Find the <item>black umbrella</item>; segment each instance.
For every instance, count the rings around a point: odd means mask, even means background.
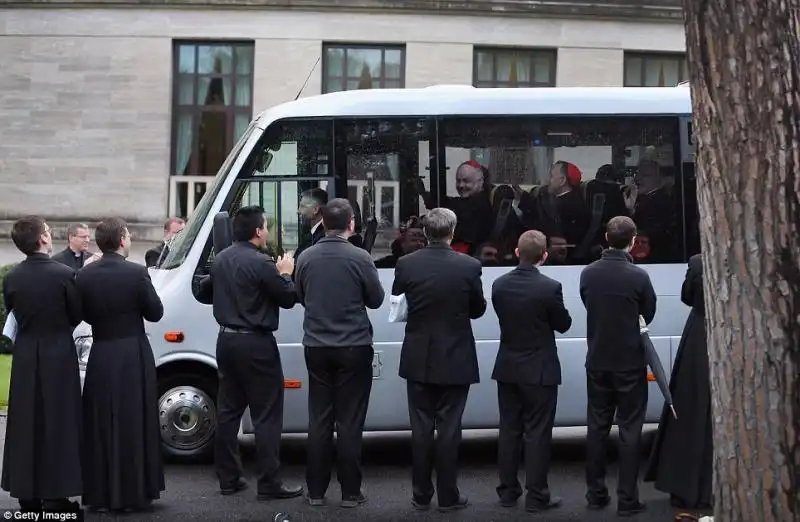
[[[643,347],[645,351],[646,360],[654,375],[665,401],[669,407],[675,419],[677,419],[677,415],[673,405],[673,399],[669,387],[669,381],[659,357],[649,336],[649,329],[642,316],[640,316],[640,332]]]

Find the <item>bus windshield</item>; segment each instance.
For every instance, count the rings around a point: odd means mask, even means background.
[[[184,262],[212,207],[230,171],[255,128],[256,121],[253,120],[224,162],[210,186],[187,221],[187,226],[179,233],[174,236],[168,245],[168,252],[163,261],[157,268],[167,270],[177,268]]]

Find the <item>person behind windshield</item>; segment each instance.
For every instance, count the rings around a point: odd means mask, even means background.
[[[491,185],[488,170],[476,161],[470,160],[459,165],[456,172],[456,189],[458,196],[454,197],[445,195],[440,198],[442,204],[438,205],[425,188],[421,178],[417,178],[417,191],[423,198],[426,208],[431,209],[440,206],[454,211],[457,217],[457,223],[453,240],[451,245],[453,249],[474,256],[479,245],[489,240],[493,226],[493,210],[490,198]]]

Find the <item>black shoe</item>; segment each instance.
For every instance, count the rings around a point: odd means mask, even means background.
[[[285,485],[282,485],[278,488],[267,491],[259,492],[257,496],[258,500],[263,501],[282,499],[288,499],[302,496],[304,490],[302,486],[293,487],[289,487]]]
[[[617,511],[617,515],[623,517],[627,517],[636,515],[645,511],[646,507],[643,503],[639,502],[634,503],[626,505],[618,505]]]
[[[320,507],[325,505],[326,501],[324,497],[319,497],[319,498],[308,496],[307,499],[308,504],[313,507]]]
[[[39,500],[34,500],[36,499],[30,500],[20,499],[19,502],[21,512],[38,512],[42,511],[42,502]]]
[[[507,508],[512,508],[516,506],[519,496],[513,496],[509,495],[507,496],[500,496],[500,502],[501,506]]]
[[[418,511],[425,511],[429,510],[431,506],[430,501],[426,502],[423,502],[412,499],[412,506]]]
[[[240,477],[231,485],[221,486],[221,495],[232,495],[245,490],[249,487],[248,483],[244,479]]]
[[[439,512],[449,512],[466,508],[468,505],[468,498],[464,495],[459,495],[458,500],[454,504],[446,506],[439,506]]]
[[[80,504],[77,502],[71,501],[67,499],[52,499],[42,501],[41,506],[42,511],[70,513],[80,511]]]
[[[561,506],[563,502],[563,498],[556,496],[551,496],[550,500],[546,503],[532,502],[526,502],[526,511],[532,513],[543,512],[548,510],[555,509]]]
[[[600,510],[606,508],[610,503],[610,496],[598,498],[587,498],[587,505],[588,509],[593,510]]]
[[[359,506],[367,502],[367,498],[362,494],[364,493],[360,493],[354,496],[350,496],[343,498],[340,504],[340,507],[345,508],[354,508]]]

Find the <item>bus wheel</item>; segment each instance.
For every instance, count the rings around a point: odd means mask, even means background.
[[[217,411],[215,401],[217,386],[216,381],[204,376],[185,374],[171,374],[163,377],[159,382],[159,416],[162,447],[167,456],[186,461],[208,460],[213,454],[213,444],[217,419]]]

